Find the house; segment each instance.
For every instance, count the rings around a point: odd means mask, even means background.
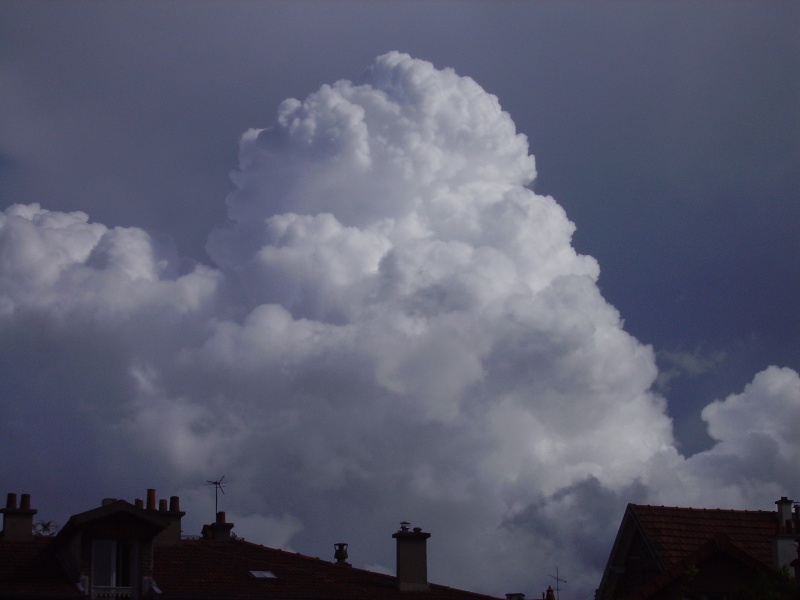
[[[54,537],[33,534],[35,509],[31,509],[30,496],[24,493],[18,506],[16,494],[8,494],[0,537],[0,598],[66,599],[70,598],[117,599],[162,599],[251,598],[294,600],[477,600],[496,600],[491,597],[427,582],[427,540],[431,535],[404,522],[393,536],[397,549],[397,577],[352,567],[347,561],[347,543],[336,543],[333,562],[243,541],[232,534],[233,523],[228,523],[224,512],[217,513],[215,522],[204,526],[200,537],[187,538],[181,535],[181,520],[184,515],[177,496],[157,501],[155,490],[149,489],[145,501],[138,499],[133,503],[111,498],[103,500],[100,506],[72,516]]]
[[[692,598],[707,600],[728,600],[753,588],[784,569],[799,582],[798,539],[800,532],[800,507],[792,511],[793,502],[785,497],[777,501],[777,511],[757,511],[685,508],[628,504],[624,514],[597,593],[596,599],[657,600]]]

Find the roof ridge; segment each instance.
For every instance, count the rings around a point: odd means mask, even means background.
[[[757,509],[746,509],[724,508],[714,507],[716,508],[698,507],[674,506],[666,505],[644,504],[635,504],[631,503],[631,506],[635,508],[649,508],[692,511],[715,512],[732,512],[776,514],[776,511]]]

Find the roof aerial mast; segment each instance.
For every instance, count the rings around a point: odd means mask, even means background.
[[[556,571],[556,575],[548,575],[555,580],[556,584],[556,588],[555,588],[557,600],[560,600],[560,583],[567,583],[567,580],[563,579],[559,577],[559,570],[557,566]]]
[[[223,485],[223,481],[225,477],[224,475],[217,480],[207,480],[206,484],[215,486],[215,516],[218,512],[218,494],[220,491],[225,494]]]

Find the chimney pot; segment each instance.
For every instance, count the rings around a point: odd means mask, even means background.
[[[167,499],[160,499],[159,502],[159,511],[162,512],[167,512],[168,508],[168,503]]]
[[[143,499],[139,498],[136,498],[134,503],[136,508],[141,509],[145,508],[144,507],[144,504]]]
[[[348,544],[346,543],[334,543],[335,550],[334,557],[336,560],[336,564],[346,566],[352,566],[347,562],[348,554],[347,550]]]
[[[175,513],[180,512],[180,506],[179,497],[177,496],[171,496],[170,499],[170,504],[169,511]]]
[[[31,506],[31,499],[29,494],[25,493],[21,495],[20,506],[20,510],[30,511]]]
[[[216,513],[216,524],[226,524],[226,514],[224,511],[220,511]]]
[[[147,510],[156,510],[156,489],[147,489],[147,507],[146,505]]]
[[[16,493],[8,493],[7,498],[6,509],[16,510],[17,506],[17,497]]]

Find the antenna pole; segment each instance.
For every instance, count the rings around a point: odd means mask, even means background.
[[[560,583],[567,583],[567,580],[560,578],[558,566],[557,565],[556,572],[556,576],[550,575],[548,576],[556,580],[556,596],[557,600],[560,600]]]
[[[215,519],[218,512],[218,494],[220,491],[225,494],[223,485],[223,481],[225,476],[224,475],[217,480],[207,480],[207,484],[215,486]]]

